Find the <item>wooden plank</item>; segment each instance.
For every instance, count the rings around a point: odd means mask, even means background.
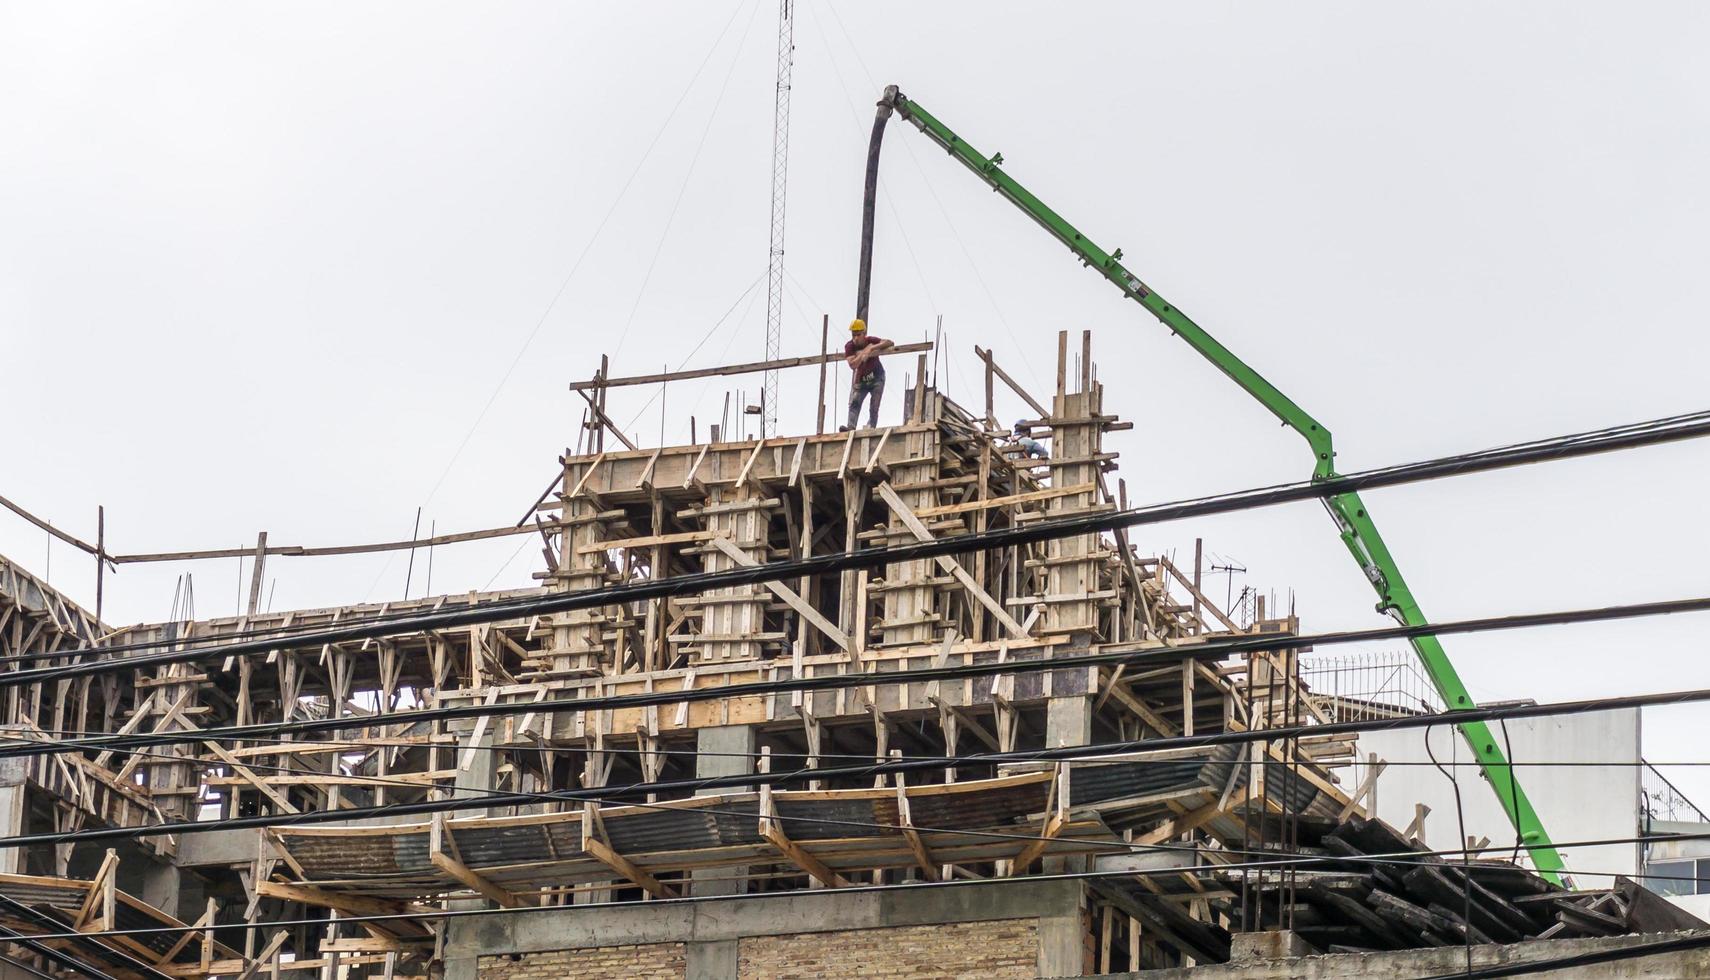
[[[421,548],[535,532],[536,526],[530,524],[518,527],[514,525],[407,540],[354,545],[317,547],[267,545],[265,553],[270,556],[310,557],[348,555]],[[109,560],[118,564],[251,557],[257,552],[252,546],[244,548],[119,555],[110,555]]]
[[[714,538],[714,532],[706,530],[698,530],[638,537],[622,538],[591,542],[577,546],[574,550],[576,554],[588,554],[602,552],[608,550],[627,549],[700,542]]]
[[[1085,483],[1062,488],[1049,488],[1042,490],[953,504],[922,508],[915,511],[916,515],[922,518],[935,517],[1040,501],[1073,494],[1092,492],[1097,489],[1097,483]]]
[[[6,508],[48,534],[89,554],[94,555],[100,550],[54,527],[48,522],[37,517],[5,497],[0,496],[0,505]],[[902,348],[898,347],[889,353],[901,352]]]
[[[618,378],[571,382],[569,388],[574,391],[640,385],[708,377],[720,377],[814,365],[844,359],[841,352],[819,354],[706,368],[667,372]],[[884,352],[884,356],[929,351],[934,347],[932,341],[896,345]]]

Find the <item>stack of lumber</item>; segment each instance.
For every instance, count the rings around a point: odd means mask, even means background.
[[[1322,834],[1315,847],[1302,847],[1303,852],[1320,851],[1328,857],[1377,858],[1370,862],[1329,861],[1319,869],[1297,875],[1291,887],[1274,879],[1247,886],[1261,923],[1278,923],[1279,916],[1307,941],[1329,952],[1387,950],[1480,943],[1511,943],[1529,939],[1586,937],[1705,928],[1707,924],[1627,879],[1618,879],[1613,889],[1575,892],[1553,884],[1532,872],[1505,861],[1447,859],[1430,854],[1383,822],[1355,817]],[[1239,877],[1225,877],[1234,891],[1240,892]]]

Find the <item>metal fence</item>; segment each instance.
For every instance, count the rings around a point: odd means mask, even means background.
[[[1434,687],[1411,649],[1397,651],[1376,651],[1354,654],[1326,656],[1311,654],[1301,657],[1299,677],[1320,709],[1334,722],[1355,721],[1394,717],[1442,710],[1443,705]]]

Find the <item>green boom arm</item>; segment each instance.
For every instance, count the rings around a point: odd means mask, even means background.
[[[880,118],[894,110],[1072,251],[1086,265],[1092,267],[1153,315],[1309,443],[1315,457],[1313,479],[1326,480],[1336,476],[1331,432],[1183,313],[1157,294],[1120,263],[1121,251],[1105,252],[1001,169],[1001,153],[986,158],[914,101],[907,99],[892,85],[880,103]],[[1355,492],[1329,497],[1324,501],[1343,541],[1380,597],[1377,608],[1409,626],[1428,623],[1362,501]],[[1558,884],[1563,863],[1487,723],[1475,722],[1458,725],[1539,871]],[[1469,710],[1476,705],[1436,636],[1424,636],[1411,641],[1420,660],[1449,710]]]

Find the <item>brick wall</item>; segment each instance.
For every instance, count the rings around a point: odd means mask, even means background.
[[[685,948],[681,942],[642,945],[623,945],[525,954],[513,961],[509,956],[483,956],[478,961],[478,975],[481,980],[561,980],[570,976],[584,980],[626,980],[630,978],[682,978],[685,974]]]
[[[744,938],[739,943],[739,975],[742,980],[818,976],[832,977],[915,978],[938,977],[1035,978],[1039,943],[1035,918],[970,923]]]

